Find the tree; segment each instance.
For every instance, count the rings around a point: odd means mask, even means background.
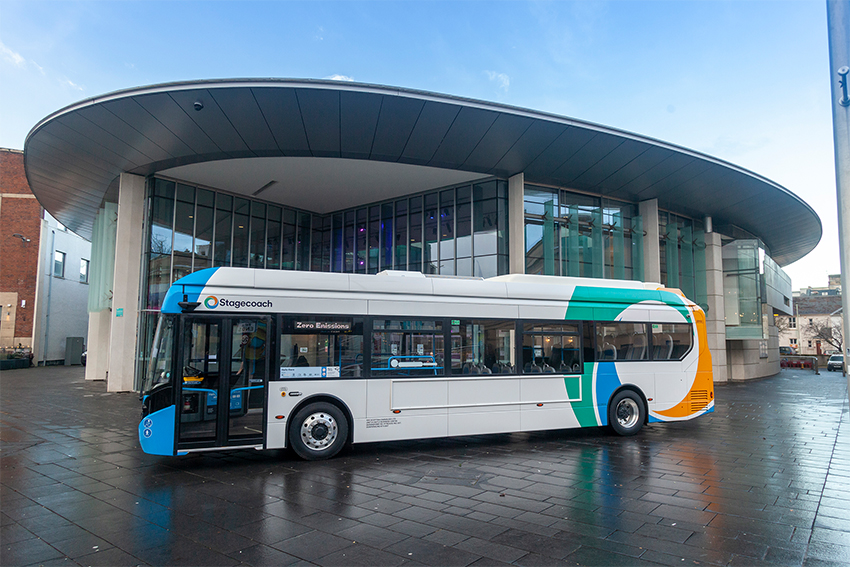
[[[829,345],[834,349],[843,353],[842,345],[843,347],[842,325],[840,319],[830,317],[823,319],[813,319],[804,329],[806,335],[814,340],[818,340]]]

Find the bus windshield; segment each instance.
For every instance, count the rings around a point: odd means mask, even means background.
[[[143,394],[149,394],[157,385],[171,382],[174,333],[174,316],[160,315],[157,325],[151,351],[151,355],[142,389]]]

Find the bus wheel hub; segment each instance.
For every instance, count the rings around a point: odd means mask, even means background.
[[[316,413],[308,416],[303,423],[301,427],[301,436],[306,446],[316,450],[322,450],[332,445],[336,439],[338,431],[337,424],[333,417],[325,413]]]

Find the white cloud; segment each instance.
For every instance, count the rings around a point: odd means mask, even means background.
[[[323,78],[330,80],[345,81],[351,82],[354,81],[353,77],[338,74],[334,74]]]
[[[26,62],[25,58],[18,53],[13,51],[0,42],[0,53],[2,53],[3,58],[18,67],[26,67]]]
[[[503,73],[498,73],[494,71],[485,71],[490,80],[497,82],[498,88],[506,92],[508,91],[510,84],[510,80],[509,76]]]
[[[84,90],[82,86],[76,84],[70,80],[66,78],[60,80],[61,84],[65,86],[69,87],[75,90],[82,91]]]
[[[316,40],[321,41],[323,40],[324,31],[323,27],[319,27],[318,30],[317,34],[315,37]]]

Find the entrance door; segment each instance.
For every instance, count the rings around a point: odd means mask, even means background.
[[[180,377],[178,449],[198,448],[262,443],[268,360],[266,344],[269,319],[259,317],[221,318],[187,316],[183,318],[180,352]]]

